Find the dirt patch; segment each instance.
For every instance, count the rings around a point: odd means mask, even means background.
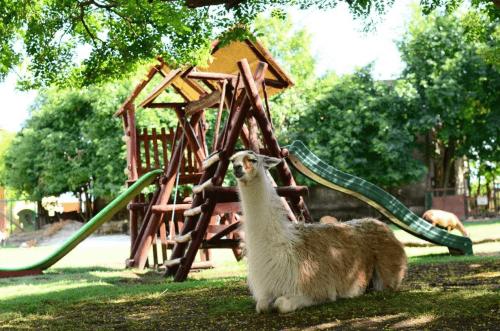
[[[410,266],[406,279],[403,286],[403,290],[427,289],[449,291],[460,289],[468,290],[478,288],[496,291],[500,290],[500,260],[494,260],[485,262],[475,263],[423,264]]]
[[[28,247],[58,244],[62,242],[70,236],[84,224],[74,221],[68,220],[49,224],[43,226],[40,230],[28,232],[21,232],[12,234],[7,240],[7,244],[15,246],[19,246],[23,245]]]

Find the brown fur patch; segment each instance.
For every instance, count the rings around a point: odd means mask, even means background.
[[[302,241],[297,248],[299,263],[299,285],[301,292],[317,301],[324,301],[332,298],[332,294],[341,297],[352,297],[364,293],[376,271],[385,289],[395,289],[399,286],[406,271],[406,256],[402,245],[394,236],[391,230],[383,223],[373,219],[363,219],[339,224],[314,225],[304,227],[302,234]]]
[[[249,157],[247,156],[246,155],[243,159],[243,164],[244,168],[247,172],[250,171],[254,169],[253,162],[251,162]]]

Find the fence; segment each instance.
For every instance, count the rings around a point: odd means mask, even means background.
[[[495,183],[492,191],[485,195],[470,194],[466,196],[464,189],[449,188],[441,189],[435,189],[428,191],[428,195],[431,201],[430,205],[426,205],[426,209],[431,208],[445,210],[453,213],[462,219],[469,218],[492,217],[500,215],[500,183]]]
[[[458,192],[464,192],[464,189],[450,188],[442,188],[440,189],[434,189],[430,191],[432,199],[431,208],[445,210],[453,213],[459,217],[460,219],[464,219],[468,217],[467,202],[466,204],[467,199],[466,195]]]
[[[0,231],[7,233],[11,233],[15,231],[31,231],[38,228],[37,219],[37,208],[36,203],[25,201],[2,199],[0,201]]]
[[[471,195],[468,199],[468,204],[471,217],[491,217],[500,215],[500,183],[494,183],[493,189],[486,194],[475,195]]]

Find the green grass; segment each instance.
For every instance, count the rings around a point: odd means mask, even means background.
[[[188,281],[177,284],[155,272],[141,272],[100,267],[51,269],[47,274],[22,278],[0,279],[0,329],[37,329],[68,330],[77,327],[81,329],[171,329],[194,330],[216,329],[227,330],[321,329],[330,328],[385,328],[394,329],[410,327],[417,329],[427,328],[436,329],[493,329],[499,322],[500,297],[498,284],[500,280],[500,255],[488,256],[411,256],[408,276],[400,292],[369,293],[355,299],[343,299],[287,315],[268,314],[258,315],[254,312],[254,304],[246,285],[246,267],[244,262],[225,263],[220,269],[192,273]]]
[[[160,273],[121,269],[128,247],[77,248],[43,275],[20,278],[0,279],[0,329],[42,329],[58,330],[89,329],[109,330],[116,329],[216,330],[277,330],[370,329],[466,329],[496,330],[500,322],[500,248],[498,241],[474,245],[476,256],[450,256],[444,247],[406,247],[409,257],[409,271],[400,292],[368,293],[355,299],[344,299],[285,315],[269,314],[257,315],[254,310],[254,303],[246,284],[246,263],[231,261],[230,253],[222,257],[218,268],[191,273],[189,280],[183,283],[176,283],[164,278]],[[52,248],[39,247],[28,249],[0,249],[0,261],[28,260],[32,261]],[[466,225],[478,235],[498,235],[498,221]]]

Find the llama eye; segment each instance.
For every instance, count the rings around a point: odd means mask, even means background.
[[[249,161],[253,163],[257,163],[257,160],[255,159],[249,159]]]

